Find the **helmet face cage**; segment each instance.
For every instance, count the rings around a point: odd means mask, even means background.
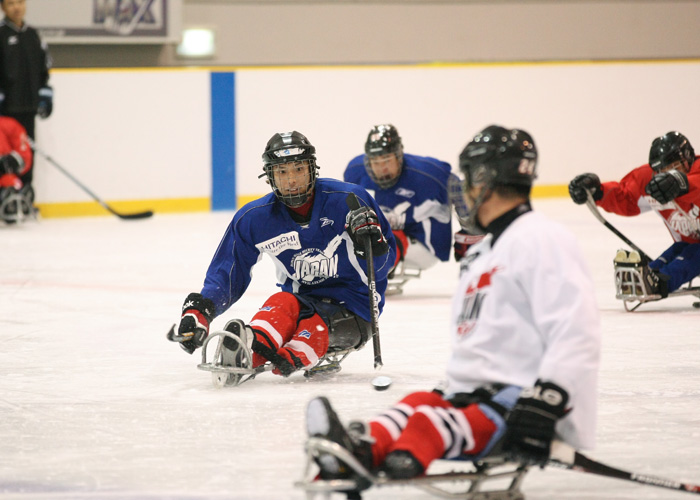
[[[664,172],[671,169],[682,168],[687,174],[695,159],[695,154],[692,146],[688,140],[683,134],[673,131],[653,140],[649,155],[649,164],[656,173]],[[679,161],[682,165],[676,165]]]
[[[465,193],[465,183],[463,177],[455,173],[451,173],[448,179],[448,198],[452,207],[453,207],[461,227],[466,230],[468,229],[465,225],[470,213],[466,200]]]
[[[364,162],[365,168],[369,176],[380,188],[385,189],[389,188],[396,184],[401,174],[403,165],[403,147],[401,138],[398,133],[397,129],[391,124],[375,125],[369,133],[365,145],[365,153]],[[394,172],[387,172],[383,176],[380,170],[379,175],[372,167],[370,160],[392,154],[395,156],[396,162],[398,162],[398,169]],[[381,170],[381,166],[377,167],[375,161],[375,168]]]
[[[313,193],[319,167],[316,162],[315,149],[304,135],[295,131],[276,134],[268,141],[263,157],[263,170],[267,180],[278,199],[284,204],[290,207],[297,207],[306,203]]]

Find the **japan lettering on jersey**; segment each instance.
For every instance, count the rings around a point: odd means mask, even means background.
[[[311,248],[302,250],[294,255],[291,262],[295,272],[292,277],[292,279],[308,285],[313,284],[317,284],[329,278],[338,278],[338,256],[335,252],[342,241],[342,236],[336,236],[325,249]]]

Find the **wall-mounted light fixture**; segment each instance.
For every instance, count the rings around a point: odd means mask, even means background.
[[[215,33],[212,28],[192,27],[183,29],[181,43],[177,46],[176,51],[177,56],[181,58],[213,58],[216,52]]]

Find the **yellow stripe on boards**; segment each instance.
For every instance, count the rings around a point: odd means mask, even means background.
[[[125,214],[150,210],[156,213],[178,213],[203,212],[211,210],[211,201],[209,197],[203,198],[193,198],[117,201],[107,201],[106,203],[115,210]],[[107,216],[111,214],[96,202],[64,202],[60,203],[37,203],[42,218],[48,218],[95,216]],[[532,198],[543,198],[568,197],[568,185],[534,185],[532,192]],[[237,200],[237,208],[266,195],[264,194],[238,195]]]
[[[117,212],[126,214],[151,210],[157,213],[182,213],[210,211],[211,207],[210,197],[199,198],[163,199],[151,200],[109,201],[105,202]],[[37,204],[42,218],[76,217],[89,216],[112,216],[112,214],[96,202],[65,202],[63,203],[43,203]]]
[[[540,185],[542,186],[535,185],[532,189],[531,198],[542,198],[565,197],[569,197],[568,185]]]

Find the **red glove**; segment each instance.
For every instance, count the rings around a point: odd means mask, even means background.
[[[454,242],[453,246],[454,252],[454,256],[456,261],[460,261],[466,254],[469,247],[483,239],[484,235],[474,235],[467,233],[465,230],[461,230],[454,234]]]

